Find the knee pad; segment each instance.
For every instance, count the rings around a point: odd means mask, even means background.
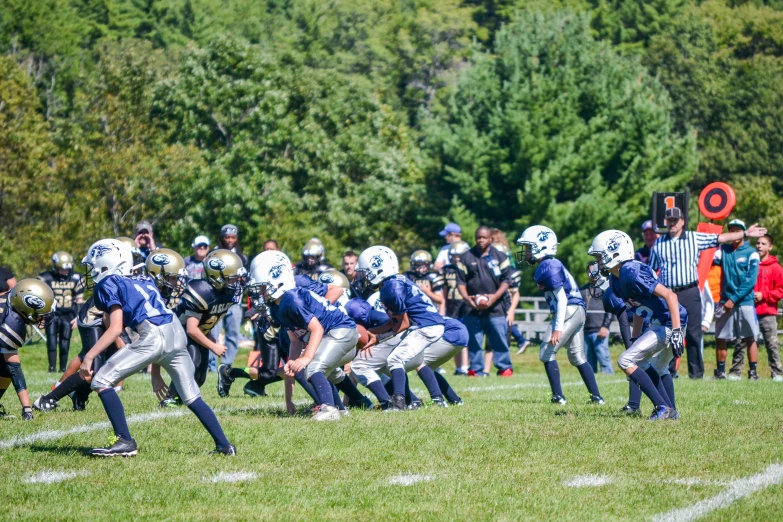
[[[570,346],[567,352],[568,358],[570,364],[576,367],[581,365],[587,362],[586,355],[585,356],[584,346],[573,349]]]
[[[636,365],[632,358],[628,352],[629,351],[625,351],[619,356],[617,364],[622,370],[626,370],[631,367]]]
[[[20,363],[6,362],[12,383],[17,393],[18,393],[27,389],[26,382]]]

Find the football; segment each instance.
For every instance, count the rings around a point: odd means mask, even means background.
[[[362,325],[357,325],[357,329],[359,337],[357,344],[357,349],[362,349],[369,341],[369,336],[367,331]]]
[[[474,300],[476,305],[478,309],[483,309],[487,307],[489,303],[489,299],[487,296],[483,295],[477,295]]]

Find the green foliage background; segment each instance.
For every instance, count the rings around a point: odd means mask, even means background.
[[[277,237],[292,256],[309,237],[321,236],[334,263],[342,249],[387,243],[402,255],[440,242],[436,232],[451,219],[463,224],[469,237],[478,222],[502,228],[511,239],[536,222],[552,226],[559,233],[562,254],[579,278],[590,238],[605,227],[623,228],[637,238],[639,224],[648,216],[651,191],[688,188],[695,194],[711,180],[729,181],[739,191],[737,217],[766,224],[779,236],[783,233],[783,15],[781,2],[725,0],[350,0],[0,0],[0,261],[27,275],[41,269],[55,249],[81,254],[92,241],[103,236],[129,235],[138,219],[151,219],[162,243],[185,252],[196,233],[214,236],[224,222],[238,223],[245,250],[254,254],[267,237]]]

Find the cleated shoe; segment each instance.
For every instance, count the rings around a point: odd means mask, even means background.
[[[443,397],[438,397],[433,399],[432,398],[431,404],[438,407],[443,408],[448,408],[448,404],[444,399]]]
[[[653,421],[663,420],[670,419],[672,415],[673,409],[663,405],[660,405],[655,407],[653,411],[648,420]]]
[[[267,396],[265,389],[265,385],[261,384],[258,380],[250,380],[244,385],[243,390],[244,394],[254,398],[259,397]]]
[[[713,380],[724,380],[727,378],[726,373],[715,368],[714,373]]]
[[[390,400],[391,404],[386,411],[405,411],[406,409],[405,397],[402,395],[393,394]]]
[[[423,401],[416,399],[417,400],[413,400],[410,404],[407,404],[406,409],[409,410],[416,410],[420,408],[424,405]]]
[[[447,399],[449,404],[453,406],[464,406],[464,402],[461,398],[457,398],[459,399],[455,401],[449,400]]]
[[[86,405],[89,399],[83,400],[74,392],[70,394],[72,402],[74,411],[82,411],[86,410]]]
[[[461,369],[457,368],[454,373],[454,376],[467,376],[467,372]]]
[[[216,449],[209,453],[213,454],[222,454],[226,456],[236,456],[236,448],[232,443],[227,446],[219,446],[215,448]]]
[[[626,404],[620,411],[625,414],[629,416],[641,416],[642,414],[640,408],[635,408],[630,405],[631,404]]]
[[[567,404],[567,401],[565,397],[558,395],[553,395],[550,402],[553,404],[556,404],[563,405]]]
[[[135,456],[138,452],[136,443],[134,439],[127,440],[111,435],[109,441],[109,445],[103,448],[97,448],[90,451],[90,455],[98,457],[111,457],[120,456],[124,457]]]
[[[731,372],[727,375],[726,379],[732,381],[739,381],[742,379],[740,374],[739,374]]]
[[[590,403],[598,405],[604,405],[605,403],[604,399],[601,396],[597,395],[590,395]]]
[[[312,416],[312,420],[317,421],[336,421],[340,420],[342,416],[339,410],[334,406],[323,404],[318,407],[318,411]]]
[[[500,377],[513,377],[513,371],[510,367],[501,371],[498,371],[497,374]]]
[[[57,401],[50,399],[46,398],[45,396],[41,396],[35,400],[33,404],[33,408],[38,411],[45,412],[43,413],[54,411],[58,406]]]
[[[671,409],[671,412],[669,417],[667,418],[670,420],[679,420],[680,417],[678,411],[674,409]]]
[[[758,381],[759,379],[759,377],[756,370],[749,370],[748,375],[748,379],[752,381]]]
[[[783,382],[783,375],[776,375],[772,376],[772,381],[775,382]]]
[[[182,406],[183,403],[179,397],[168,397],[160,402],[158,407],[162,408]]]
[[[345,408],[343,409],[338,409],[339,414],[343,417],[345,417],[350,416],[350,412],[346,409]]]
[[[349,399],[345,404],[346,408],[352,409],[356,408],[357,409],[373,409],[374,407],[372,400],[365,396],[363,396],[362,400],[358,402],[355,402]]]
[[[228,397],[233,380],[228,374],[230,366],[225,364],[222,364],[218,366],[217,374],[218,378],[217,383],[217,390],[220,397]]]

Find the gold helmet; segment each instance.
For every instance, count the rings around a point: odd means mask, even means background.
[[[491,246],[503,253],[510,258],[512,257],[512,253],[509,247],[502,243],[496,242],[492,242]]]
[[[10,306],[26,320],[30,324],[34,324],[38,323],[39,328],[45,326],[45,322],[52,316],[56,308],[54,294],[51,288],[45,283],[38,279],[29,278],[19,281],[12,290],[9,297]]]
[[[449,262],[453,265],[459,262],[460,256],[469,251],[470,250],[470,246],[467,242],[463,241],[457,241],[451,243],[448,250]]]
[[[54,270],[59,270],[59,269],[71,271],[74,265],[73,258],[68,252],[62,251],[58,251],[51,257]]]
[[[205,279],[206,278],[216,289],[221,290],[225,288],[233,290],[236,295],[240,295],[245,288],[247,272],[239,256],[230,250],[222,249],[217,249],[209,253],[203,261]]]
[[[323,261],[325,254],[325,250],[323,245],[320,240],[314,238],[307,242],[302,249],[302,262],[304,266],[310,269],[314,268]]]
[[[133,262],[132,275],[138,275],[143,273],[144,267],[138,265],[144,265],[145,261],[136,243],[132,238],[125,236],[120,236],[115,239],[126,244],[131,250],[133,257]]]
[[[326,270],[318,276],[318,281],[325,284],[330,285],[339,286],[350,292],[351,288],[350,282],[344,274],[333,268],[331,268]]]
[[[159,248],[152,252],[148,257],[145,264],[147,274],[153,278],[163,297],[169,298],[170,297],[177,298],[181,296],[185,289],[187,282],[187,274],[184,260],[176,251],[165,248]]]
[[[426,274],[430,270],[433,260],[432,255],[428,252],[424,250],[418,250],[413,252],[410,258],[410,264],[411,270],[421,274]]]

